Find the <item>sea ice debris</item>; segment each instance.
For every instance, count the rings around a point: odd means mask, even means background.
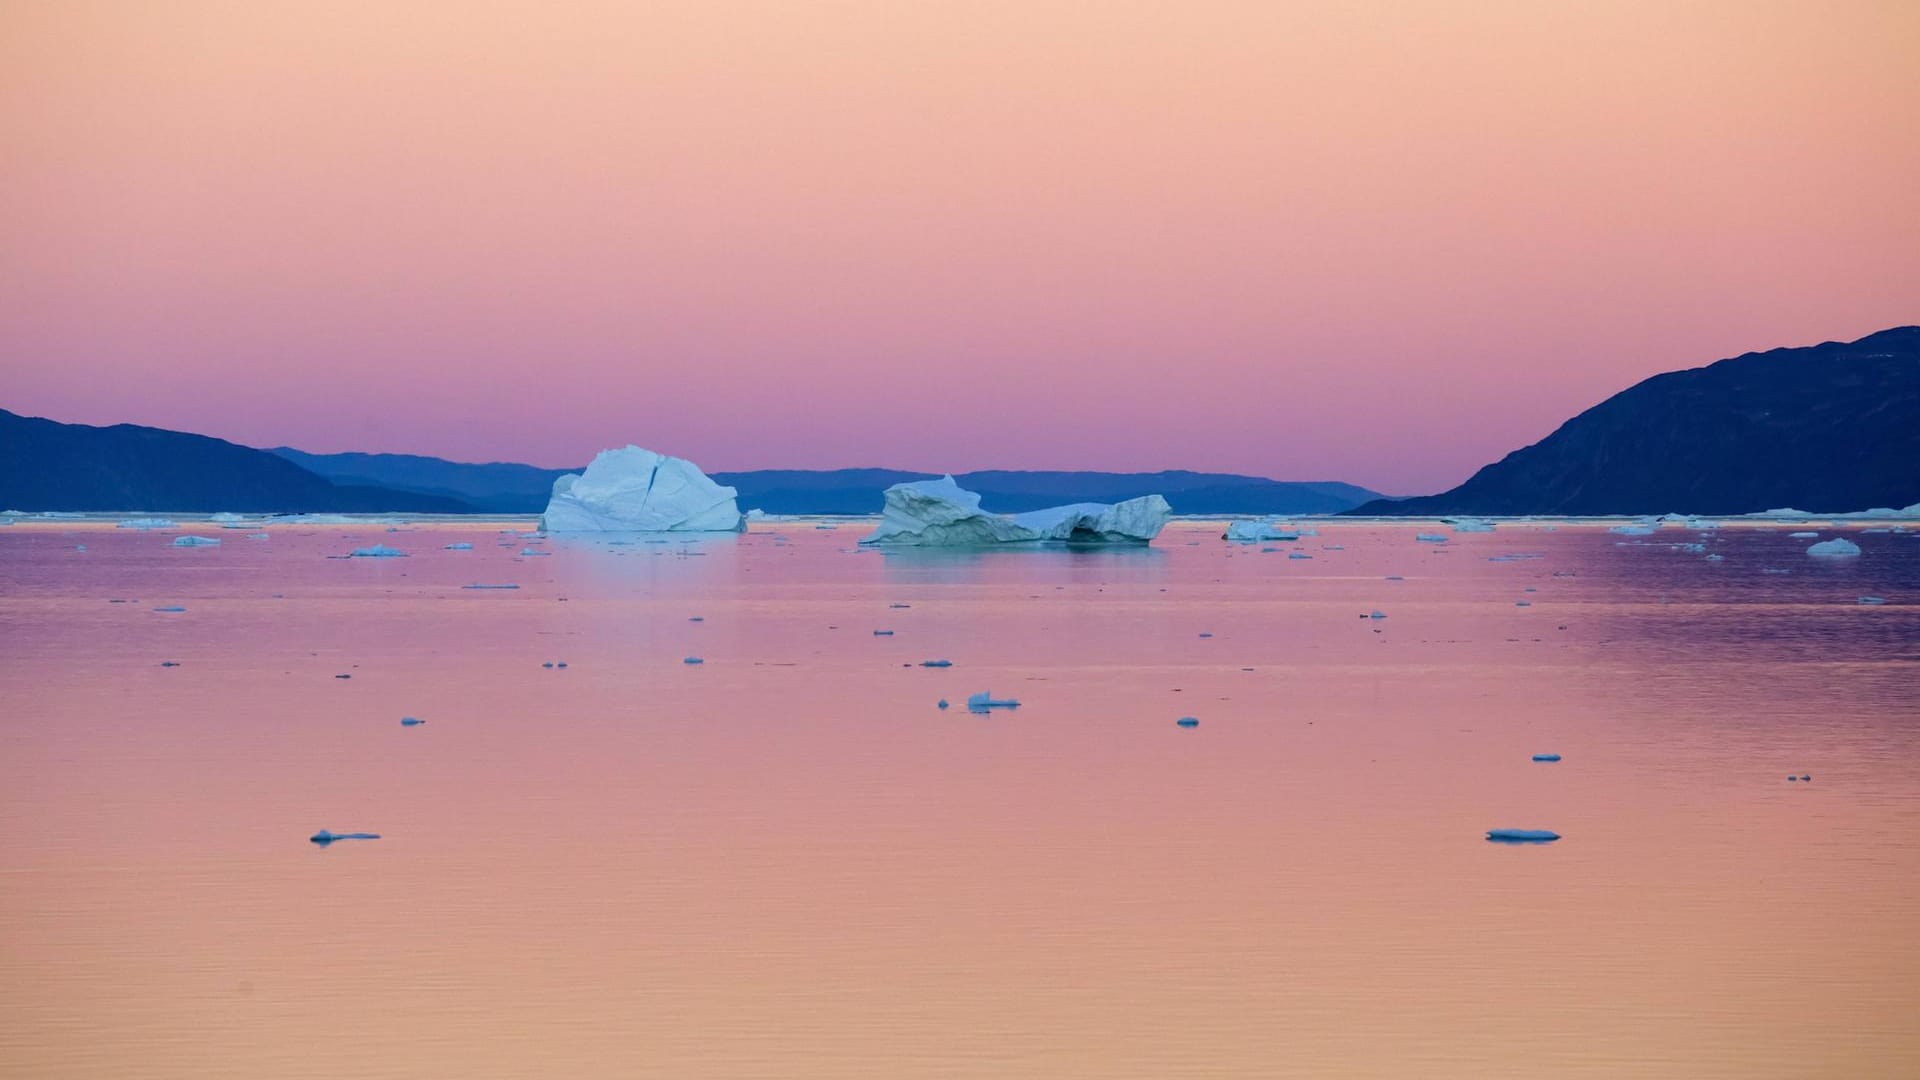
[[[939,479],[896,484],[886,489],[881,524],[859,543],[913,546],[965,546],[1048,541],[1145,543],[1155,538],[1170,518],[1171,510],[1163,496],[1149,495],[1113,504],[1078,503],[1010,515],[993,514],[981,509],[979,494],[960,488],[950,475]]]

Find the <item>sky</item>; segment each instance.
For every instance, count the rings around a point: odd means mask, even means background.
[[[1201,469],[1356,483],[1397,494],[1440,490],[1646,375],[1759,349],[1846,339],[1920,320],[1920,3],[1894,2],[1057,2],[522,3],[0,0],[0,407],[77,423],[139,422],[267,445],[578,465],[601,447],[634,442],[718,469],[794,467]]]

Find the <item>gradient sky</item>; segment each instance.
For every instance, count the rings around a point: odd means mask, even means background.
[[[1437,490],[1643,376],[1754,349],[1841,339],[1920,320],[1920,3],[1131,3],[266,3],[0,2],[0,406],[69,421],[146,423],[317,451],[364,449],[574,466],[600,447],[633,441],[717,468],[788,466],[1198,468],[1356,482],[1397,493]]]

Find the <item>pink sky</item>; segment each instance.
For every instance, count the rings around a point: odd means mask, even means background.
[[[71,1],[0,8],[0,407],[77,422],[134,421],[316,451],[367,449],[566,465],[632,440],[709,467],[1192,468],[1351,481],[1398,493],[1443,488],[1640,377],[1753,349],[1855,337],[1920,316],[1920,4],[1888,3],[997,3],[101,3]]]

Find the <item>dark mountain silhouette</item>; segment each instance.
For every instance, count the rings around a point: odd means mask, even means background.
[[[1750,353],[1701,367],[1654,376],[1577,415],[1546,438],[1481,469],[1462,485],[1438,495],[1367,503],[1348,512],[1361,515],[1592,515],[1670,512],[1733,514],[1789,507],[1829,513],[1920,503],[1920,325],[1882,331],[1855,341]]]
[[[210,437],[126,424],[107,427],[67,424],[0,411],[0,506],[30,511],[289,512],[469,512],[471,507],[457,500],[366,486],[338,485],[275,455]]]
[[[1149,473],[992,470],[955,475],[961,486],[982,494],[984,507],[1001,512],[1018,512],[1075,501],[1114,501],[1154,493],[1164,494],[1180,513],[1292,514],[1335,513],[1379,496],[1373,491],[1340,482],[1282,482],[1259,477],[1180,471]],[[545,508],[553,479],[569,471],[506,463],[468,464],[414,455],[349,453],[316,455],[281,446],[270,451],[337,482],[378,486],[460,499],[487,513],[537,513]],[[936,478],[938,474],[875,468],[829,470],[760,470],[711,473],[714,480],[738,489],[740,506],[774,513],[871,514],[881,510],[883,489],[895,483]]]

